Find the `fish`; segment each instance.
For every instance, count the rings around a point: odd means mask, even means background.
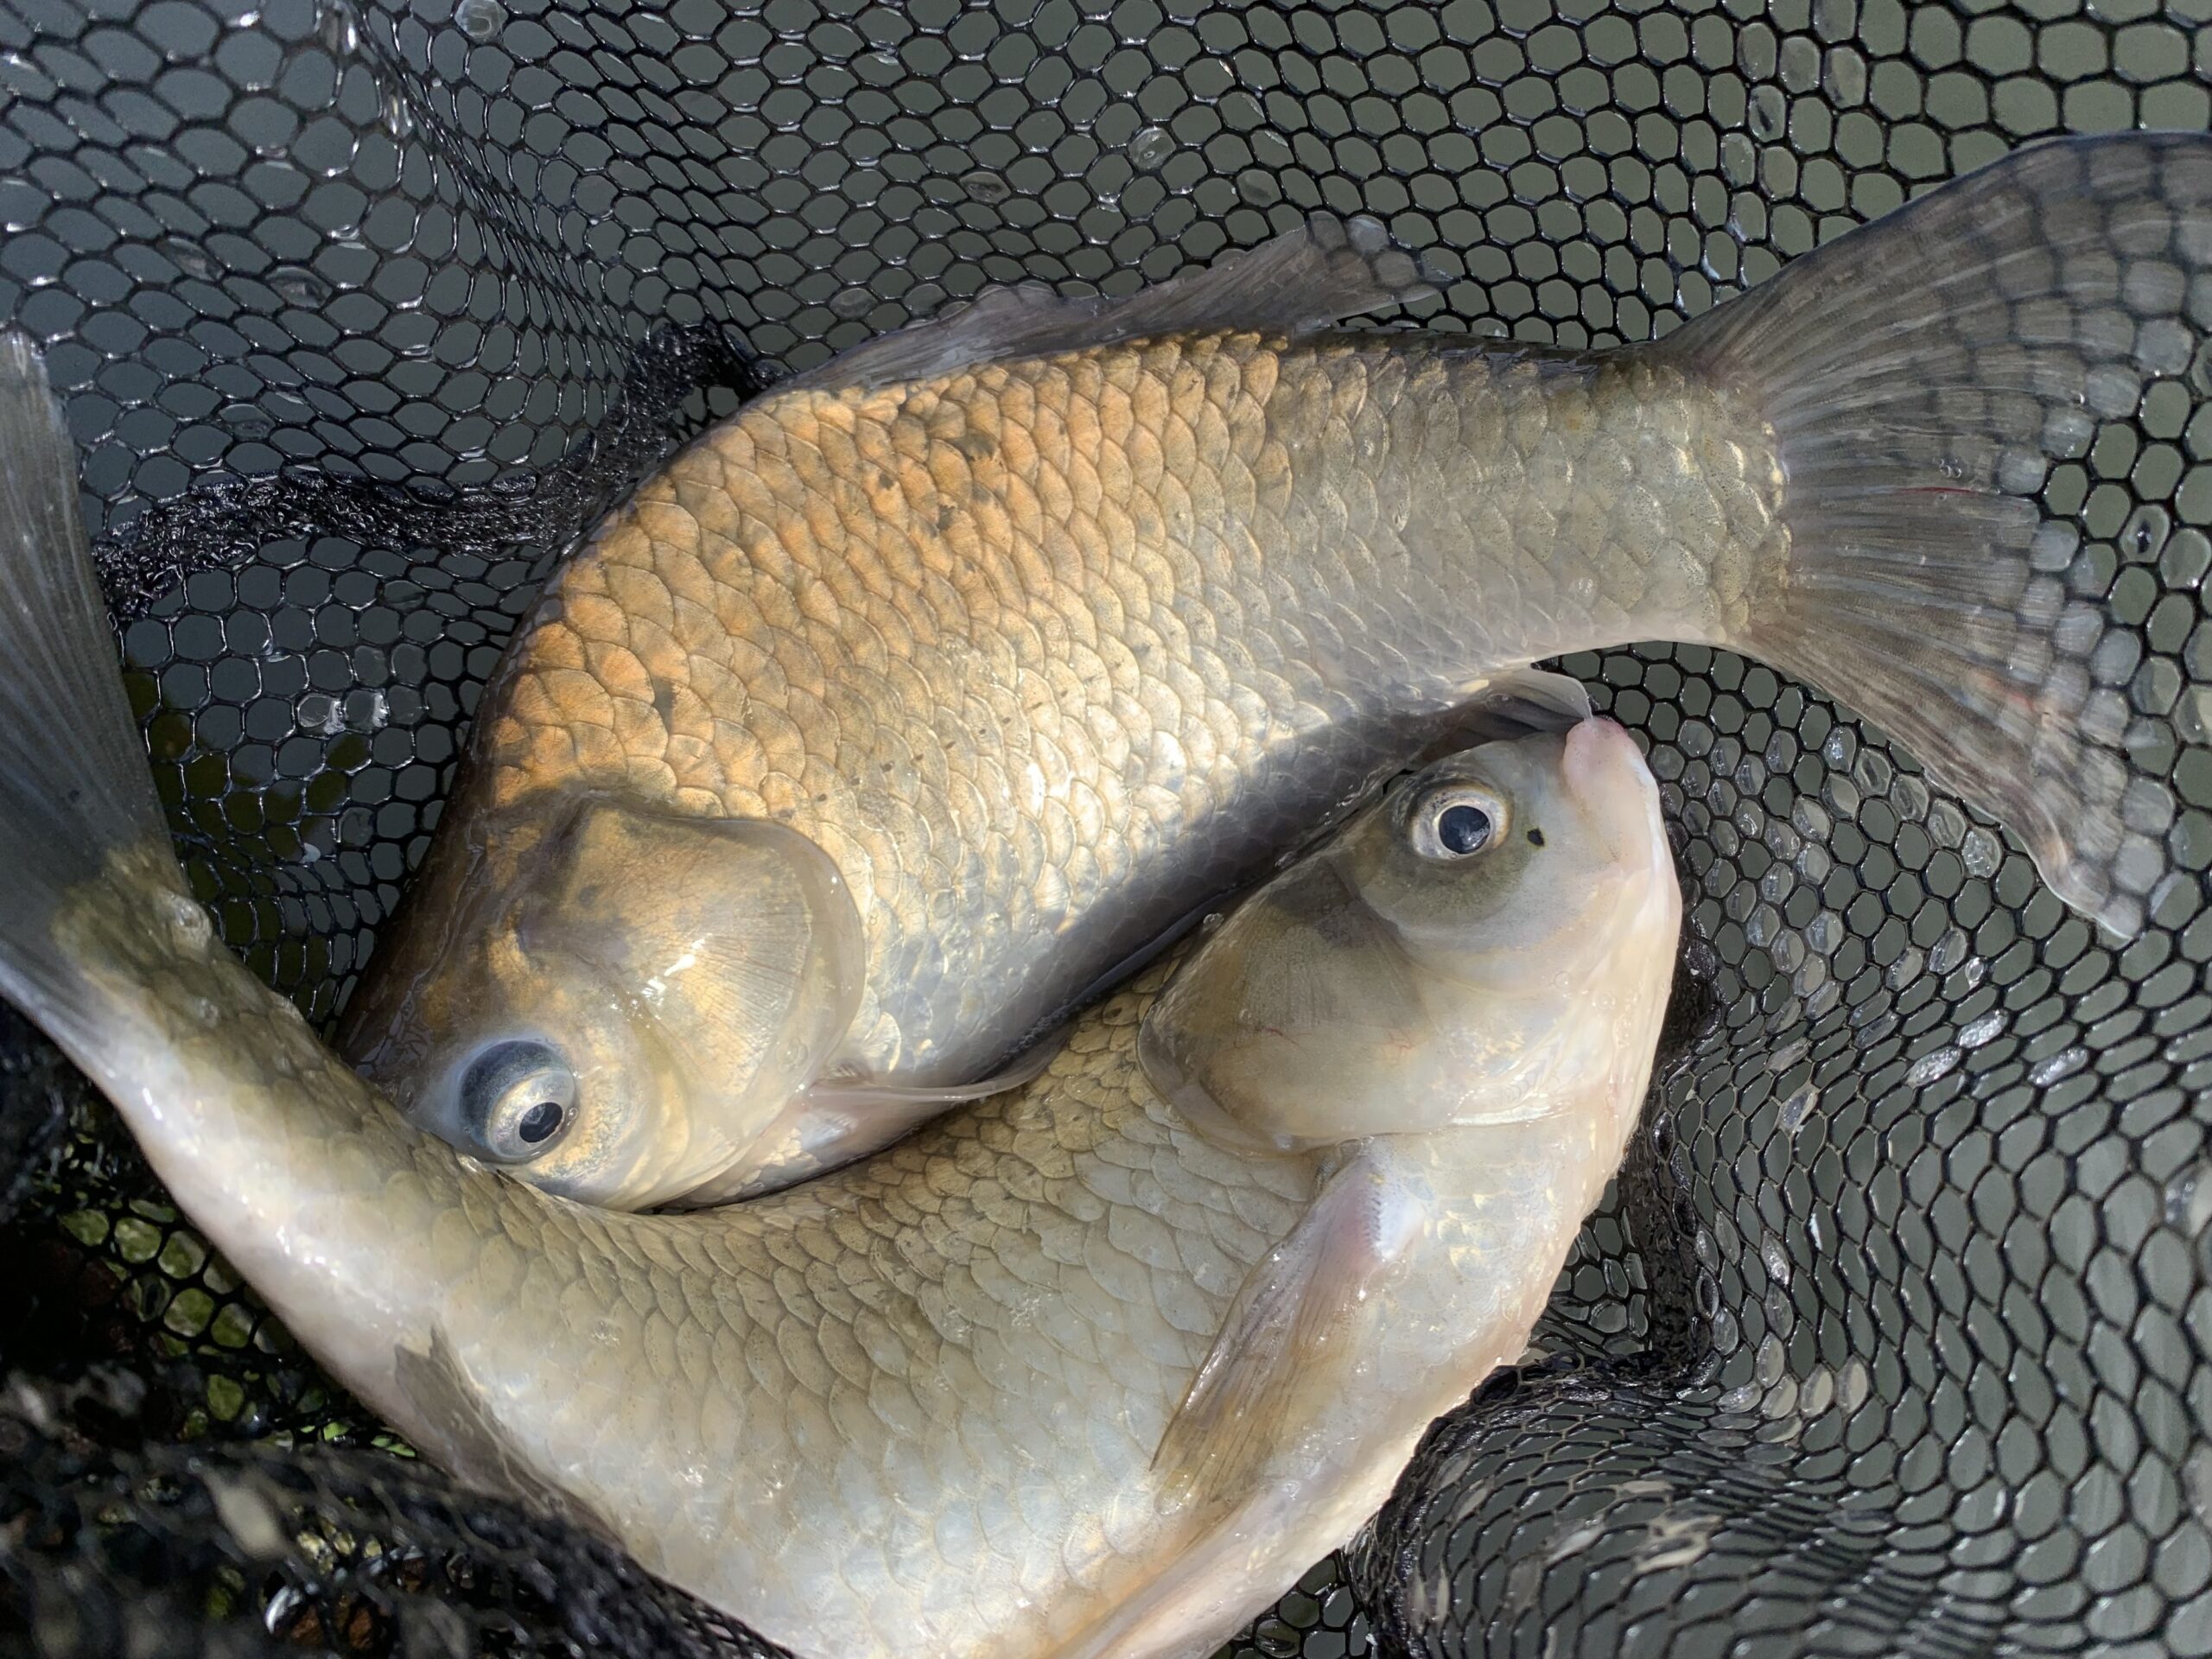
[[[2101,606],[2076,526],[2041,511],[2037,493],[2157,378],[2187,374],[2212,318],[2212,136],[2130,133],[2028,147],[1841,236],[1655,342],[1583,352],[1416,329],[1344,331],[1339,321],[1427,293],[1433,277],[1373,222],[1324,220],[1121,301],[1001,289],[954,315],[868,342],[741,408],[652,476],[550,579],[485,690],[454,790],[423,865],[375,942],[339,1027],[342,1050],[423,1125],[522,1179],[612,1208],[711,1203],[782,1186],[893,1140],[958,1101],[1016,1083],[1073,1010],[1207,908],[1323,834],[1378,781],[1447,742],[1450,719],[1571,705],[1580,689],[1535,667],[1567,652],[1655,639],[1720,647],[1768,663],[1878,722],[1941,784],[2014,831],[2055,893],[2116,938],[2136,932],[2171,871],[2172,791],[2128,759],[2146,719],[2129,701],[2140,645]]]
[[[410,1121],[224,947],[175,859],[117,669],[113,640],[76,516],[73,458],[34,353],[15,334],[0,339],[0,987],[106,1092],[174,1198],[321,1363],[433,1460],[474,1486],[540,1505],[616,1539],[645,1567],[798,1653],[913,1659],[1135,1659],[1207,1654],[1375,1510],[1426,1425],[1522,1346],[1642,1109],[1677,950],[1682,899],[1656,787],[1634,739],[1599,718],[1487,743],[1407,773],[1184,949],[1084,1013],[1027,1085],[958,1106],[868,1159],[741,1205],[640,1213],[579,1203],[511,1178]]]

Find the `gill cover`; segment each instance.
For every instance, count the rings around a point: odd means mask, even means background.
[[[1614,1032],[1639,1029],[1640,1020],[1606,1020],[1614,986],[1641,986],[1641,976],[1610,971],[1624,952],[1649,946],[1671,954],[1679,903],[1652,782],[1632,740],[1610,721],[1585,720],[1570,729],[1472,748],[1400,780],[1327,847],[1285,872],[1236,911],[1185,967],[1146,1017],[1139,1049],[1149,1080],[1203,1132],[1228,1143],[1293,1150],[1332,1146],[1365,1135],[1425,1132],[1536,1116],[1602,1083],[1626,1061]]]
[[[849,1027],[861,996],[864,946],[856,908],[833,861],[808,837],[780,823],[673,815],[606,796],[583,797],[504,893],[483,934],[474,1007],[455,1010],[408,1109],[416,1121],[460,1147],[551,1192],[614,1208],[640,1208],[683,1197],[729,1169],[816,1075]]]

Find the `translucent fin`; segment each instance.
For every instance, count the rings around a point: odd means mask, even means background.
[[[54,951],[46,925],[60,893],[101,874],[109,854],[129,846],[168,847],[167,832],[137,728],[122,686],[114,639],[79,514],[76,454],[38,353],[26,336],[0,333],[0,990],[57,1037],[68,1017],[73,976]]]
[[[1333,1399],[1342,1389],[1341,1366],[1359,1350],[1378,1282],[1410,1243],[1419,1224],[1413,1200],[1401,1191],[1383,1157],[1369,1143],[1328,1177],[1296,1229],[1249,1271],[1205,1362],[1166,1431],[1154,1458],[1166,1496],[1189,1504],[1234,1502],[1248,1495],[1287,1433],[1296,1432],[1303,1399]]]
[[[1573,677],[1528,667],[1499,674],[1491,678],[1452,720],[1452,734],[1462,747],[1490,741],[1509,741],[1538,732],[1563,732],[1591,718],[1593,711],[1586,687]]]
[[[2212,321],[2212,136],[2124,133],[2033,146],[1938,190],[1795,263],[1769,283],[1679,331],[1657,349],[1748,397],[1778,442],[1785,477],[1788,561],[1772,592],[1754,588],[1749,625],[1730,643],[1816,683],[1882,723],[1940,779],[2019,834],[2054,892],[2118,935],[2133,936],[2170,863],[2164,837],[2175,808],[2164,784],[2130,767],[2128,683],[2137,667],[2138,640],[2069,582],[2077,548],[2072,524],[2044,520],[2035,500],[2054,460],[2085,454],[2101,420],[2132,416],[2152,380],[2190,374]]]
[[[1301,227],[1127,296],[1062,296],[1039,283],[990,289],[961,309],[870,340],[786,383],[779,390],[866,388],[939,376],[989,363],[1083,349],[1126,340],[1214,328],[1241,327],[1295,336],[1333,326],[1344,319],[1433,294],[1436,283],[1414,255],[1393,245],[1379,221],[1363,216],[1346,220],[1316,213]]]
[[[516,1499],[613,1541],[613,1532],[581,1502],[542,1476],[486,1406],[489,1391],[469,1377],[442,1331],[433,1328],[427,1353],[403,1344],[393,1351],[394,1383],[413,1411],[408,1431],[418,1447],[466,1484],[495,1495]]]
[[[913,1107],[927,1116],[961,1103],[986,1098],[1025,1086],[1042,1074],[1065,1042],[1065,1030],[1051,1038],[1029,1046],[1013,1063],[994,1075],[966,1084],[931,1086],[896,1085],[857,1079],[823,1078],[810,1085],[805,1093],[809,1103],[825,1114],[864,1115],[881,1108]]]
[[[969,1084],[925,1087],[831,1077],[813,1082],[792,1100],[779,1123],[760,1140],[744,1164],[672,1203],[671,1208],[700,1208],[762,1196],[846,1165],[887,1147],[960,1105],[1025,1087],[1043,1073],[1065,1042],[1065,1030],[1028,1047],[1007,1068]]]

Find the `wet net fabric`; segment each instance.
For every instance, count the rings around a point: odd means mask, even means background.
[[[1375,213],[1450,279],[1420,324],[1579,346],[1647,338],[1910,194],[2044,133],[2212,124],[2212,5],[2120,0],[1967,10],[1866,0],[1708,4],[1198,5],[1193,0],[917,0],[905,5],[688,0],[661,9],[426,0],[412,9],[322,0],[0,0],[0,315],[38,337],[67,404],[149,750],[181,849],[231,944],[317,1019],[329,1016],[429,836],[477,692],[544,571],[645,470],[761,381],[1004,280],[1131,289],[1327,208]],[[2131,758],[2172,791],[2174,879],[2141,939],[2115,950],[2041,888],[2024,853],[1840,703],[1728,655],[1655,645],[1568,663],[1649,745],[1686,875],[1689,941],[1661,1080],[1613,1198],[1586,1230],[1529,1357],[1437,1429],[1370,1537],[1310,1574],[1239,1649],[1327,1659],[1384,1643],[1439,1655],[2212,1652],[2212,1003],[2211,757],[2212,358],[2201,353],[2050,476],[2044,511],[2082,533],[2069,579],[2137,643],[2128,698],[2153,735]],[[325,1380],[175,1212],[101,1105],[19,1020],[0,1025],[0,1643],[66,1653],[760,1652],[747,1637],[588,1536],[455,1491]]]

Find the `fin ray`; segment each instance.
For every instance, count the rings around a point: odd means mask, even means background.
[[[2138,932],[2171,861],[2164,838],[2176,810],[2168,786],[2130,760],[2136,642],[2097,601],[2069,584],[2079,541],[2073,524],[2044,518],[2036,499],[2055,462],[2086,453],[2101,420],[2131,416],[2151,382],[2187,372],[2212,325],[2212,138],[2202,134],[2124,134],[2039,143],[1919,198],[1888,218],[1799,259],[1771,280],[1683,327],[1655,349],[1748,397],[1774,433],[1784,472],[1788,566],[1772,591],[1756,591],[1736,645],[1830,690],[1886,728],[1942,781],[2016,830],[2056,894],[2122,938]]]
[[[1059,296],[1039,283],[988,289],[960,309],[871,340],[775,389],[864,389],[950,374],[990,363],[1048,355],[1152,335],[1233,327],[1300,336],[1380,308],[1427,297],[1436,285],[1414,256],[1392,244],[1380,222],[1363,215],[1346,220],[1316,213],[1306,224],[1249,250],[1233,252],[1125,297]]]
[[[1295,1423],[1301,1395],[1331,1395],[1338,1382],[1338,1369],[1359,1347],[1376,1288],[1410,1240],[1415,1219],[1379,1154],[1370,1144],[1328,1177],[1295,1229],[1249,1271],[1211,1350],[1160,1440],[1153,1461],[1166,1496],[1201,1504],[1236,1501],[1247,1494]]]
[[[111,853],[136,845],[168,849],[168,831],[118,669],[115,639],[79,513],[77,454],[37,350],[28,337],[14,330],[0,333],[0,989],[57,1038],[75,1032],[80,1012],[74,974],[48,935],[51,910],[63,891],[99,876]],[[182,874],[171,865],[179,893],[186,890]]]

